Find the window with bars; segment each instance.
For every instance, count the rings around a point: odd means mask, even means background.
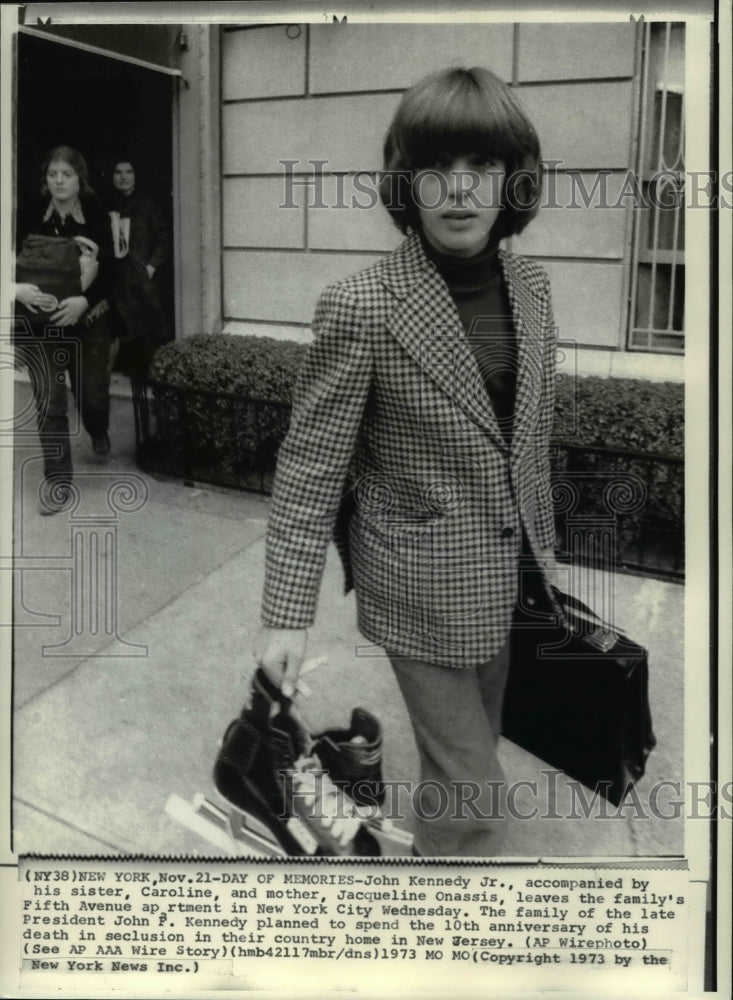
[[[636,168],[638,182],[643,196],[635,208],[628,341],[629,349],[678,353],[684,350],[685,237],[684,216],[684,112],[685,25],[678,23],[647,23],[642,24],[638,152]]]

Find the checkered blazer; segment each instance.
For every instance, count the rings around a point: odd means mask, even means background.
[[[522,526],[536,555],[555,544],[548,451],[554,404],[555,333],[547,274],[534,262],[502,250],[500,256],[518,341],[516,401],[511,446],[505,441],[448,288],[414,233],[395,251],[366,270],[330,285],[319,298],[313,326],[314,338],[298,379],[289,433],[280,449],[267,536],[263,621],[272,627],[301,628],[313,623],[328,544],[334,535],[346,569],[347,588],[355,586],[359,629],[372,642],[398,654],[459,667],[479,665],[497,652],[508,633],[516,600]]]

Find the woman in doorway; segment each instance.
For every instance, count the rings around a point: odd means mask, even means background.
[[[75,149],[64,144],[49,151],[42,168],[42,204],[19,221],[17,231],[22,240],[17,259],[15,297],[19,314],[30,334],[22,339],[21,356],[27,363],[33,390],[40,438],[44,457],[44,476],[40,492],[40,513],[49,515],[70,506],[73,471],[69,433],[66,373],[85,429],[91,437],[93,453],[100,460],[106,460],[110,451],[109,426],[109,390],[108,281],[112,248],[108,220],[89,183],[89,173],[84,157]],[[63,274],[62,262],[71,264]]]
[[[114,332],[116,336],[113,363],[124,374],[141,374],[147,371],[155,350],[170,338],[155,277],[160,268],[168,262],[170,255],[170,234],[161,208],[151,199],[138,190],[135,166],[128,157],[117,160],[112,171],[112,190],[109,213],[116,261],[112,290]]]
[[[405,93],[386,136],[381,199],[406,238],[399,248],[371,268],[327,287],[316,307],[313,342],[301,372],[288,435],[280,451],[268,529],[262,627],[255,644],[255,661],[286,695],[293,695],[305,653],[307,628],[313,623],[327,547],[334,533],[356,596],[360,631],[389,657],[411,718],[421,764],[421,809],[416,817],[415,854],[487,856],[496,854],[505,826],[495,795],[504,778],[496,753],[515,606],[526,598],[526,578],[546,592],[547,575],[555,563],[548,442],[552,422],[555,337],[547,275],[537,264],[499,247],[503,239],[522,230],[538,211],[541,153],[537,134],[510,89],[487,69],[449,69],[426,78]]]

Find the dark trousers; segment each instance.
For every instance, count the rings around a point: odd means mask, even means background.
[[[413,790],[412,803],[416,818],[415,849],[421,856],[494,856],[505,832],[501,806],[503,793],[504,775],[496,753],[496,746],[501,730],[501,712],[510,659],[510,636],[491,661],[476,668],[455,668],[404,657],[389,656],[409,714],[420,758],[420,784]]]
[[[39,435],[44,458],[44,476],[58,481],[71,481],[72,464],[68,412],[67,372],[83,426],[92,438],[103,437],[109,430],[109,341],[105,317],[100,317],[88,326],[84,324],[64,328],[54,333],[39,334],[37,338],[24,342],[21,354],[27,365],[33,391]]]

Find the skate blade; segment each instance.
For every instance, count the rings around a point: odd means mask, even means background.
[[[166,803],[165,810],[169,816],[206,840],[229,856],[288,857],[287,852],[278,844],[259,830],[253,828],[254,820],[238,810],[234,818],[228,813],[217,806],[200,793],[195,794],[192,804],[174,793],[170,795]]]
[[[217,793],[225,803],[235,836],[237,836],[237,829],[241,829],[242,838],[251,838],[262,839],[266,843],[272,843],[278,854],[272,855],[285,857],[292,856],[276,839],[265,823],[259,820],[229,800],[217,789]],[[284,820],[284,824],[289,834],[300,846],[304,855],[308,856],[315,855],[319,847],[319,842],[300,818],[294,815]],[[207,800],[203,800],[212,808],[221,810]]]
[[[164,809],[170,817],[201,837],[228,856],[287,857],[287,852],[267,835],[266,829],[250,816],[231,804],[228,811],[217,806],[199,792],[190,803],[175,794],[171,794]],[[410,853],[413,842],[413,835],[395,826],[391,820],[380,816],[370,818],[364,825],[371,832],[376,835],[379,841],[399,854]]]
[[[413,835],[399,828],[380,811],[375,811],[373,807],[358,805],[337,785],[333,783],[327,770],[325,770],[317,754],[313,754],[308,758],[300,758],[297,762],[293,775],[307,782],[307,777],[317,775],[312,780],[327,779],[333,795],[342,804],[336,815],[346,822],[345,832],[348,842],[354,840],[359,825],[374,835],[383,843],[399,853],[410,853],[413,845]],[[347,846],[335,835],[333,846],[338,854],[348,856],[348,851],[341,851]],[[295,796],[296,807],[303,804],[304,789]],[[309,819],[307,812],[301,817],[307,825]]]

